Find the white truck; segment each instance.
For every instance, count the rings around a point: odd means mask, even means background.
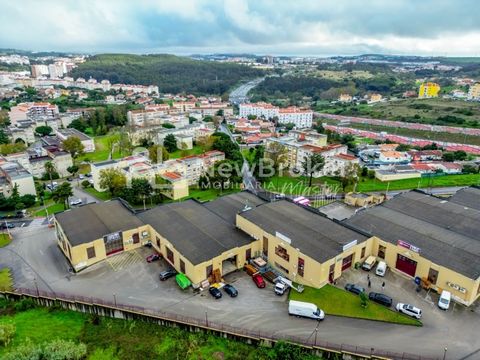
[[[325,316],[324,312],[320,309],[314,304],[300,301],[290,300],[289,302],[288,309],[289,315],[293,315],[299,317],[305,317],[318,320],[323,320]]]
[[[274,290],[277,295],[282,295],[287,291],[288,287],[289,286],[280,281],[277,281],[275,284]]]

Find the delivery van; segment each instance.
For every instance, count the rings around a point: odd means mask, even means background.
[[[376,262],[376,257],[374,256],[369,256],[364,262],[362,265],[362,269],[369,271],[375,266]]]
[[[375,274],[379,276],[385,276],[386,270],[387,270],[387,266],[385,262],[380,260],[376,268]]]
[[[320,309],[314,304],[310,303],[291,300],[290,299],[288,309],[289,315],[292,315],[300,317],[305,317],[318,320],[323,320],[325,316],[324,312]]]
[[[440,296],[438,303],[438,307],[443,310],[448,310],[451,300],[451,294],[449,291],[443,290]]]

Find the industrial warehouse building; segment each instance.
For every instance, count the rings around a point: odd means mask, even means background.
[[[466,198],[469,202],[476,195],[480,202],[480,189],[470,188],[458,193],[448,201],[414,191],[399,195],[381,205],[363,210],[343,222],[334,221],[312,210],[285,200],[266,202],[251,193],[243,192],[222,197],[204,204],[191,200],[158,206],[152,209],[136,213],[132,211],[120,200],[82,206],[56,215],[56,225],[59,246],[77,271],[122,251],[134,249],[149,241],[176,270],[187,275],[195,286],[201,286],[206,279],[212,280],[243,267],[250,258],[263,256],[270,265],[293,281],[318,288],[340,277],[343,272],[372,255],[385,259],[391,269],[406,276],[427,278],[436,290],[446,289],[452,292],[454,299],[469,306],[480,296],[480,211],[462,203]],[[472,192],[466,195],[461,192]]]

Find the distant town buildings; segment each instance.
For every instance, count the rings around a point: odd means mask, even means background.
[[[439,91],[440,91],[440,87],[441,86],[436,83],[430,82],[425,82],[427,83],[422,83],[419,88],[418,98],[431,98],[438,97]]]
[[[338,101],[340,102],[344,102],[347,103],[352,102],[353,99],[351,95],[347,94],[341,94],[339,97]]]

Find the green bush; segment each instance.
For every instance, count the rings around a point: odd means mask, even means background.
[[[36,307],[36,306],[35,302],[32,299],[28,298],[24,298],[26,299],[22,299],[14,303],[14,307],[15,311],[19,312],[28,310]]]

